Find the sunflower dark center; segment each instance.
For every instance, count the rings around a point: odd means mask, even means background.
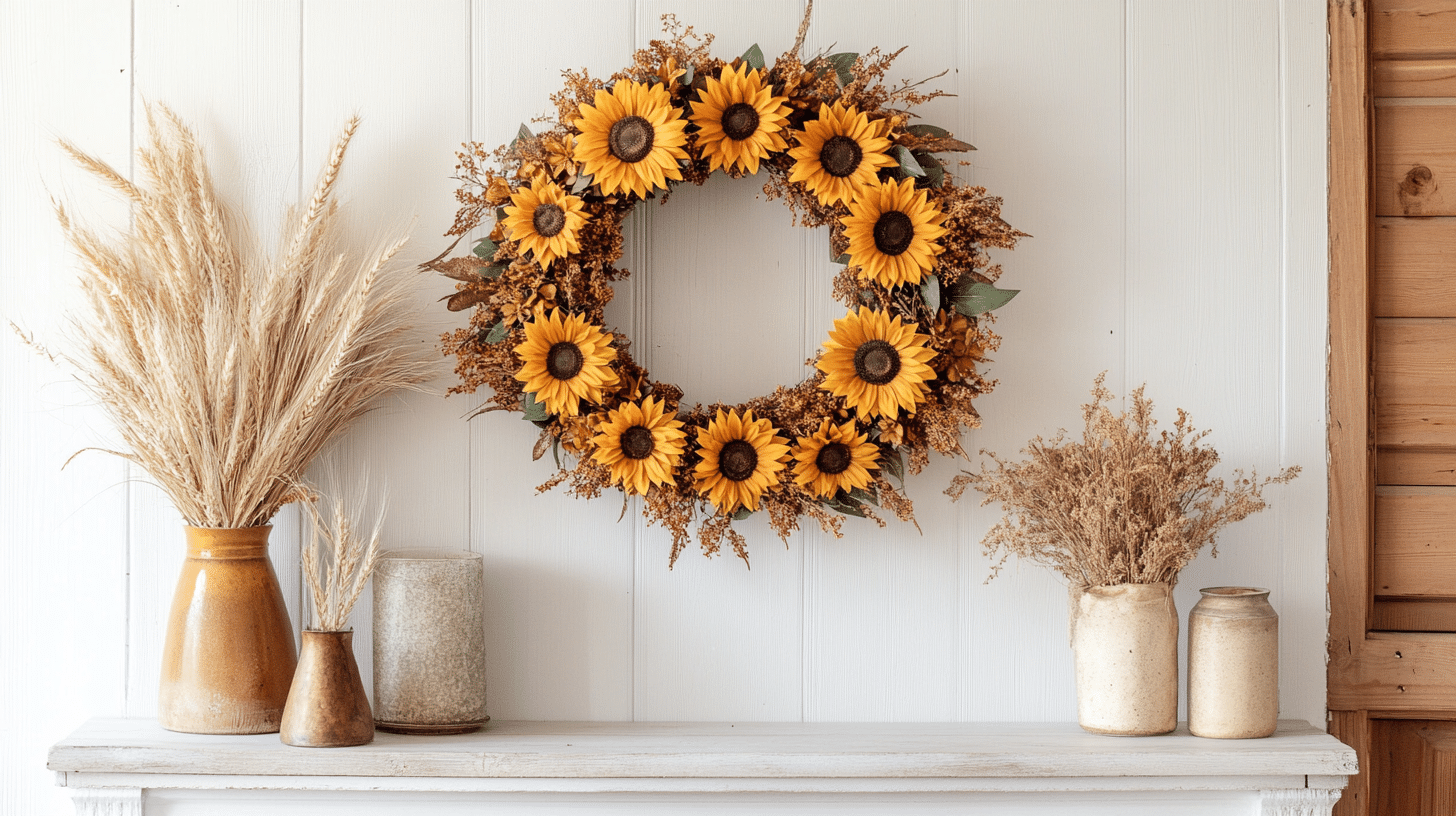
[[[723,446],[719,454],[719,470],[727,478],[733,481],[744,481],[754,474],[758,463],[758,454],[753,445],[743,440],[732,440]]]
[[[822,447],[816,457],[815,465],[823,474],[836,475],[848,469],[852,461],[852,456],[849,448],[846,444],[839,442],[832,442]]]
[[[874,243],[880,252],[889,256],[896,256],[906,251],[912,242],[914,235],[914,227],[912,221],[905,213],[895,210],[883,212],[876,222],[873,231]]]
[[[542,237],[552,237],[563,231],[566,221],[564,211],[559,205],[548,203],[542,203],[535,208],[532,218],[535,231]]]
[[[553,345],[547,353],[546,366],[547,371],[550,375],[559,380],[570,380],[580,372],[584,363],[584,355],[580,349],[575,343],[563,341]]]
[[[608,138],[608,149],[613,156],[626,163],[636,163],[647,157],[653,148],[655,131],[650,122],[641,116],[631,115],[618,120],[611,127]]]
[[[724,111],[721,121],[723,131],[729,138],[739,141],[747,139],[757,131],[760,122],[760,118],[755,108],[747,103],[740,102],[732,105]]]
[[[826,141],[820,151],[820,161],[823,168],[829,175],[838,178],[850,176],[859,166],[863,157],[862,149],[854,139],[841,135],[836,135]]]
[[[874,385],[883,385],[894,380],[901,367],[901,359],[898,350],[887,341],[876,339],[861,344],[856,351],[854,358],[854,368],[860,379]]]
[[[621,436],[620,441],[621,449],[624,455],[633,460],[640,460],[648,458],[653,452],[655,443],[652,432],[646,427],[638,425],[628,428]]]

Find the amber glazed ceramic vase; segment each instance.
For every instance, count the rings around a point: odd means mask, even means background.
[[[352,631],[306,631],[302,633],[301,653],[281,722],[280,739],[287,744],[300,747],[343,747],[367,744],[374,739],[374,720],[352,647]]]
[[[281,590],[266,549],[271,526],[240,529],[186,528],[187,554],[171,608],[163,653],[159,707],[159,723],[168,730],[202,734],[256,734],[277,732],[297,661],[292,628]]]

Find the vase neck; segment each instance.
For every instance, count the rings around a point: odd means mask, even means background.
[[[254,559],[267,557],[267,547],[271,524],[259,527],[241,528],[208,528],[186,527],[187,557],[217,560],[232,559]]]

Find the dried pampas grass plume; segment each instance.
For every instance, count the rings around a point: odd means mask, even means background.
[[[125,233],[104,236],[76,224],[60,204],[56,216],[85,268],[80,282],[88,305],[70,317],[78,349],[60,355],[115,423],[128,451],[108,451],[139,464],[156,480],[191,526],[221,528],[265,525],[283,505],[303,497],[297,489],[305,470],[321,449],[386,394],[402,388],[416,388],[434,373],[427,346],[410,336],[409,315],[414,311],[409,272],[390,263],[407,238],[388,239],[366,253],[357,252],[345,242],[333,190],[358,118],[349,120],[305,208],[287,215],[280,254],[268,259],[252,244],[240,219],[218,196],[193,132],[170,110],[158,104],[147,108],[150,137],[135,157],[145,182],[135,183],[66,141],[61,146],[76,162],[130,201],[133,225]]]

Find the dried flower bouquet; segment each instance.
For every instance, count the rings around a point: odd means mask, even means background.
[[[1210,431],[1194,431],[1188,413],[1180,408],[1173,432],[1158,431],[1152,403],[1141,386],[1131,393],[1132,410],[1115,415],[1106,405],[1113,397],[1100,374],[1092,388],[1093,401],[1082,406],[1085,426],[1081,441],[1068,439],[1064,429],[1049,441],[1036,436],[1022,452],[1030,458],[1022,462],[1008,462],[988,452],[996,467],[957,476],[946,492],[958,500],[969,486],[986,493],[983,505],[1000,501],[1006,513],[982,540],[985,553],[998,559],[992,577],[1012,555],[1054,568],[1066,578],[1074,592],[1090,587],[1123,584],[1175,583],[1180,570],[1207,544],[1217,553],[1215,537],[1223,527],[1264,509],[1263,487],[1290,482],[1301,470],[1296,465],[1264,479],[1235,470],[1231,484],[1210,474],[1221,459],[1214,447],[1201,443]]]

